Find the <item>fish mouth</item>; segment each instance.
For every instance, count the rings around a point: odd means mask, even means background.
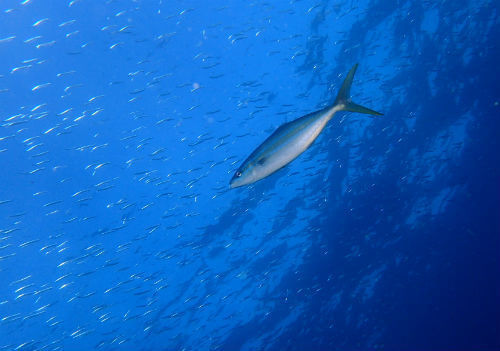
[[[235,175],[234,175],[232,179],[230,180],[229,184],[231,189],[239,187],[243,185],[244,185],[241,181],[241,179]]]

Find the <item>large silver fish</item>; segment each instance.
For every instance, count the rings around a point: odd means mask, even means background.
[[[329,120],[339,111],[346,111],[362,113],[374,115],[383,115],[380,113],[354,103],[350,100],[350,90],[352,83],[358,64],[355,64],[348,73],[333,105],[301,117],[282,125],[259,146],[258,146],[242,164],[235,173],[230,182],[231,188],[239,187],[253,183],[266,177],[280,169],[292,161],[305,151],[313,142],[324,128]]]

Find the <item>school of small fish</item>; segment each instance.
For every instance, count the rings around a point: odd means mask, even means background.
[[[242,81],[243,75],[228,76],[228,65],[236,65],[231,56],[240,55],[244,42],[297,40],[264,35],[273,26],[271,17],[262,17],[255,26],[242,23],[239,28],[205,19],[204,30],[191,34],[192,21],[203,20],[203,9],[179,8],[158,2],[139,6],[133,0],[103,4],[78,1],[57,5],[57,14],[40,2],[27,0],[1,12],[0,50],[4,59],[0,65],[0,97],[1,101],[0,158],[1,165],[0,220],[0,350],[103,349],[161,345],[151,335],[162,337],[173,345],[195,345],[204,350],[224,339],[224,329],[236,320],[243,322],[251,317],[235,314],[235,303],[268,316],[272,308],[257,296],[279,282],[281,264],[273,255],[274,245],[267,245],[246,227],[248,205],[237,206],[228,194],[228,179],[243,156],[233,151],[235,145],[257,134],[244,126],[269,108],[275,93],[259,90],[268,75]],[[290,245],[296,246],[281,258],[298,259],[303,238],[288,239]],[[273,218],[262,212],[261,218],[269,223],[266,235],[288,236],[293,233],[273,230]],[[227,122],[233,113],[240,114],[239,131]],[[223,7],[211,11],[226,16],[235,10]],[[210,40],[220,50],[205,51],[204,42]],[[295,104],[279,108],[289,114],[296,113]],[[266,262],[263,270],[255,271],[256,258]],[[296,220],[296,231],[313,231]],[[271,193],[257,202],[270,201]],[[249,284],[253,287],[242,293],[241,288]],[[293,57],[305,54],[297,49]]]
[[[330,75],[345,72],[327,59],[328,67],[306,49],[306,44],[322,45],[322,36],[297,34],[326,9],[323,3],[290,2],[288,11],[277,11],[272,2],[246,4],[245,10],[204,2],[189,5],[159,1],[53,2],[27,0],[0,4],[0,201],[0,350],[159,349],[171,345],[174,350],[216,350],[232,326],[272,317],[275,304],[293,293],[276,292],[286,273],[301,278],[300,264],[318,226],[304,219],[317,217],[331,199],[305,187],[305,180],[319,179],[326,183],[332,166],[327,161],[327,145],[345,143],[342,136],[325,135],[315,151],[302,156],[299,172],[293,167],[259,189],[229,190],[228,181],[249,150],[282,122],[307,113],[320,102],[329,103],[324,91],[334,94],[343,77]],[[363,74],[369,85],[384,80],[389,73],[374,73],[367,66]],[[361,131],[371,121],[355,117],[351,132],[360,143]],[[460,150],[463,142],[447,136],[442,138],[450,146],[450,158]],[[304,202],[296,205],[292,216],[284,206],[293,197],[299,191]],[[347,15],[358,9],[335,9],[338,21],[350,22]],[[317,87],[308,87],[303,75],[317,77],[326,76]],[[313,296],[319,285],[293,292],[297,295]],[[268,48],[265,58],[252,54],[257,46]],[[381,94],[363,105],[380,106]],[[358,146],[353,143],[351,158],[356,164]],[[284,64],[266,68],[270,57]],[[335,45],[342,45],[342,30],[336,33]],[[296,30],[280,26],[288,21],[295,23]],[[298,85],[305,94],[294,94]],[[264,128],[255,128],[258,119]]]

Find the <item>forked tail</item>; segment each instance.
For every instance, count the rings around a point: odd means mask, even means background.
[[[355,64],[351,69],[347,75],[338,94],[334,105],[339,105],[343,106],[342,110],[367,114],[376,115],[383,115],[383,114],[367,108],[357,104],[351,101],[350,96],[350,90],[356,70],[357,70],[358,64]]]

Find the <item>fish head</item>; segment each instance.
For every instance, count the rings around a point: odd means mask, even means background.
[[[253,183],[258,180],[260,179],[256,173],[254,168],[252,167],[244,167],[244,165],[238,169],[233,176],[230,182],[230,187],[233,188],[239,187]]]
[[[239,187],[245,185],[250,183],[246,182],[246,177],[244,177],[242,172],[238,169],[235,173],[230,181],[230,187],[233,188]]]

